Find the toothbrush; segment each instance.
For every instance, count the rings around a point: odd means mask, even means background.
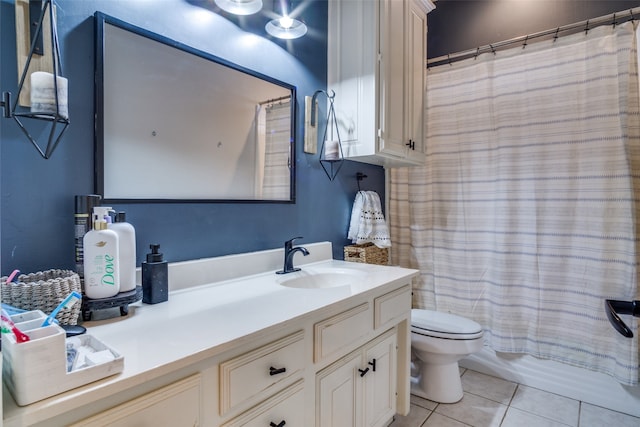
[[[78,301],[82,298],[81,294],[73,290],[49,315],[42,324],[41,327],[50,326],[53,322],[55,317],[58,313],[62,309],[71,307]]]
[[[16,269],[7,277],[6,284],[9,284],[13,282],[14,278],[18,277],[17,276],[20,272],[20,270]]]
[[[13,334],[15,335],[17,343],[27,342],[30,340],[29,336],[24,333],[17,328],[13,322],[10,317],[4,309],[1,310],[0,318],[4,324],[2,328],[2,332],[5,332],[6,329],[10,329]],[[8,328],[4,328],[8,326]]]

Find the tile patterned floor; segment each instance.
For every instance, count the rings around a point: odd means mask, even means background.
[[[640,418],[631,416],[547,392],[469,370],[461,370],[464,396],[460,402],[452,404],[440,404],[411,395],[411,411],[407,417],[398,416],[389,427],[568,427],[640,427]]]

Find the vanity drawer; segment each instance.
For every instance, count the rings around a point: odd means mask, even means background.
[[[372,316],[369,302],[367,302],[325,320],[314,325],[314,362],[317,362],[328,356],[333,354],[368,333],[372,330]]]
[[[196,374],[114,407],[70,426],[71,427],[96,427],[107,426],[114,427],[147,426],[155,425],[176,426],[200,425],[202,420],[201,396],[202,384],[201,374]]]
[[[374,325],[375,329],[380,327],[391,321],[408,314],[410,315],[411,305],[411,288],[409,284],[403,287],[395,290],[379,297],[374,300]]]
[[[293,334],[221,363],[220,368],[220,410],[221,416],[239,404],[267,390],[271,393],[275,393],[284,379],[288,378],[304,369],[304,334],[302,330]]]
[[[256,406],[229,422],[224,424],[222,427],[259,427],[283,425],[284,426],[304,426],[304,400],[303,379],[299,381],[266,401]]]

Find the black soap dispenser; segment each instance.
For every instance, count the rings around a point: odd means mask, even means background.
[[[168,300],[168,263],[163,260],[163,254],[159,252],[160,244],[150,244],[151,253],[146,254],[146,262],[142,262],[142,277],[143,303],[154,304],[164,302]]]

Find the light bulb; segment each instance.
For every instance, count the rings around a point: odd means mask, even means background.
[[[301,37],[307,33],[307,27],[303,22],[285,15],[280,18],[271,20],[265,25],[266,32],[275,37],[282,39],[295,39]]]
[[[285,29],[289,29],[292,27],[293,23],[293,19],[286,15],[285,15],[279,19],[280,26]]]

